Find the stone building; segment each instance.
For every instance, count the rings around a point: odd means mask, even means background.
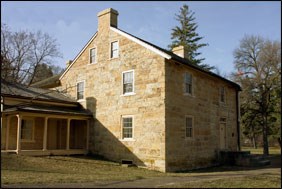
[[[132,163],[138,166],[165,172],[184,170],[209,166],[217,162],[219,151],[224,150],[235,151],[240,150],[239,127],[238,93],[240,90],[240,86],[224,78],[193,65],[185,57],[186,53],[184,47],[177,47],[170,52],[130,34],[118,28],[118,12],[110,8],[98,13],[98,30],[73,60],[69,62],[67,68],[53,86],[67,93],[84,107],[93,113],[93,120],[89,126],[89,138],[88,149],[91,153],[101,155],[108,159],[119,162]]]

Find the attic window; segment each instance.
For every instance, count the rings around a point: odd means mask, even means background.
[[[89,60],[90,64],[96,63],[96,48],[92,48],[91,50],[90,48],[90,54],[89,55],[90,59]]]
[[[220,102],[225,103],[225,89],[226,88],[222,87],[220,89]]]
[[[116,42],[112,42],[111,45],[111,58],[117,58],[119,54],[119,46],[118,41],[114,41]]]
[[[192,95],[192,75],[189,73],[185,73],[184,76],[184,84],[185,82],[184,91],[185,89],[184,93],[186,94],[188,94]]]

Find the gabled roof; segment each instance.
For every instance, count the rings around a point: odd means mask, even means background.
[[[5,80],[1,79],[1,96],[13,97],[18,98],[28,99],[37,100],[49,101],[66,103],[77,104],[76,100],[64,95],[63,94],[53,90],[44,89],[40,88],[33,87],[15,83],[12,83]]]
[[[179,56],[170,51],[164,49],[151,43],[137,37],[122,30],[117,28],[111,27],[111,31],[112,30],[137,43],[151,50],[164,57],[165,58],[173,60],[182,64],[193,68],[199,71],[215,77],[220,79],[229,83],[239,90],[240,92],[241,90],[241,89],[240,85],[236,84],[237,83],[231,81],[212,72],[206,70],[202,68],[201,67],[191,63],[186,59]]]
[[[121,35],[138,44],[152,51],[166,59],[171,60],[173,60],[177,62],[195,69],[199,71],[204,73],[222,80],[229,83],[233,86],[238,90],[241,91],[241,87],[237,84],[231,81],[212,72],[205,70],[202,68],[189,62],[190,61],[177,55],[170,51],[164,49],[149,42],[139,38],[124,31],[115,27],[110,26],[110,29],[115,32]],[[93,41],[97,34],[97,32],[96,32],[84,47],[76,57],[72,63],[63,73],[59,79],[63,79],[62,78],[75,62],[77,59],[90,43]]]

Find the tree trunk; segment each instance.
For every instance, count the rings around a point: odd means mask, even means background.
[[[253,148],[257,149],[257,144],[255,136],[255,134],[253,134],[252,139],[253,144]]]
[[[269,154],[268,138],[267,125],[267,117],[268,116],[264,115],[263,131],[263,154],[264,156],[268,156]]]
[[[251,127],[252,129],[252,138],[253,146],[256,150],[257,148],[256,137],[255,134],[254,127],[253,123]]]

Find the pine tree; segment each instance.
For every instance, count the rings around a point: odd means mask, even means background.
[[[199,43],[199,41],[204,37],[200,37],[196,30],[198,26],[194,21],[195,19],[194,15],[195,13],[190,10],[188,5],[183,5],[183,7],[181,7],[178,16],[176,13],[176,19],[180,24],[180,26],[176,26],[176,27],[172,29],[171,38],[173,40],[171,44],[167,47],[171,50],[175,47],[182,45],[188,51],[187,56],[186,58],[193,64],[195,64],[207,70],[211,70],[215,68],[206,64],[201,64],[204,59],[204,58],[199,59],[195,58],[202,53],[196,51],[200,48],[209,45],[206,43]]]

